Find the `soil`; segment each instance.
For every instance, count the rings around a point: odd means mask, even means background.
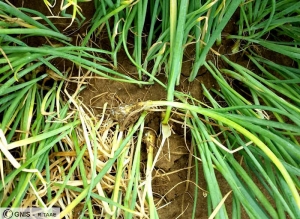
[[[182,126],[174,124],[174,132],[163,147],[162,151],[153,174],[153,180],[152,185],[156,203],[158,203],[158,213],[161,218],[191,218],[194,200],[195,180],[195,172],[194,159],[191,155],[191,144],[189,139],[184,139]],[[150,86],[145,86],[141,87],[135,84],[122,83],[105,79],[91,78],[87,87],[80,95],[83,103],[93,109],[95,114],[100,113],[104,103],[108,103],[108,108],[118,107],[122,104],[128,105],[147,100],[166,100],[166,91],[163,87],[156,83]],[[183,64],[180,85],[175,88],[178,90],[190,94],[198,100],[204,100],[201,83],[209,89],[213,87],[217,88],[216,82],[211,75],[203,68],[201,68],[197,77],[193,82],[188,82],[189,71],[192,64],[192,59],[193,49],[187,50]],[[208,217],[207,202],[206,182],[202,168],[201,163],[199,164],[198,189],[198,194],[196,210],[196,218],[200,219]],[[121,52],[118,57],[118,67],[117,71],[135,77],[137,74],[136,69],[127,58],[125,54]],[[161,117],[160,113],[152,113],[147,120],[146,128],[152,128],[159,136]],[[24,1],[24,7],[36,9],[45,14],[49,15],[49,11],[40,0],[33,1]],[[83,14],[89,21],[94,13],[93,2],[81,3]],[[213,48],[221,54],[230,54],[233,41],[229,41],[223,40],[223,45]],[[223,195],[231,191],[226,181],[222,176],[217,174],[218,179]],[[234,22],[236,18],[234,16],[231,21],[224,30],[224,36],[234,33],[237,27]],[[229,58],[246,66],[248,61],[245,57],[233,55]],[[232,204],[231,196],[224,202],[230,219]],[[69,20],[60,20],[55,23],[62,29],[69,23]],[[78,30],[72,26],[68,31],[76,34],[79,32],[84,33],[86,29]],[[211,53],[206,57],[214,62],[218,61],[217,56]],[[163,74],[158,76],[158,79],[165,83],[166,79]],[[220,68],[228,66],[221,61],[218,63]],[[20,1],[10,1],[11,3],[19,6]],[[242,218],[248,218],[244,211]],[[72,83],[68,89],[74,90]],[[82,27],[87,28],[88,22]],[[157,145],[161,142],[158,140]],[[101,43],[105,44],[105,41]]]

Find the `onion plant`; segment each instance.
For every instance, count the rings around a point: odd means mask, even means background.
[[[85,20],[86,19],[83,15],[81,11],[82,11],[78,3],[87,2],[91,0],[61,0],[60,7],[60,14],[55,16],[60,16],[66,18],[71,18],[71,21],[68,27],[67,28],[71,26],[73,23],[75,19],[77,23],[79,27],[80,27]],[[54,16],[52,12],[52,8],[55,7],[57,2],[52,0],[43,0],[45,5],[46,5],[50,13]],[[67,11],[68,8],[72,7],[72,14],[68,14]],[[79,15],[79,19],[78,17]]]
[[[221,43],[221,32],[239,5],[243,1],[161,1],[157,0],[149,1],[118,1],[114,3],[110,1],[101,1],[95,3],[96,11],[93,24],[85,38],[82,45],[85,45],[90,40],[93,33],[99,34],[98,28],[102,29],[105,24],[108,35],[115,67],[117,67],[117,54],[121,48],[125,49],[128,57],[137,68],[140,81],[144,74],[153,76],[148,80],[152,82],[155,75],[163,68],[168,79],[167,88],[167,99],[171,102],[174,98],[174,93],[175,87],[179,82],[183,57],[183,53],[189,44],[195,44],[195,61],[191,71],[190,81],[194,80],[200,67],[202,66],[206,56],[215,42]],[[168,121],[170,110],[168,108],[164,124]],[[147,48],[147,52],[144,52],[143,46]],[[113,23],[108,19],[112,17]],[[132,35],[132,40],[128,37]],[[148,71],[152,68],[151,72]]]
[[[298,31],[300,23],[299,16],[299,1],[289,1],[283,0],[277,1],[273,0],[271,1],[259,1],[249,2],[245,4],[242,4],[240,8],[239,31],[237,35],[232,35],[228,36],[228,39],[235,39],[237,40],[233,51],[245,50],[254,48],[258,48],[255,50],[260,50],[260,48],[267,48],[267,49],[284,55],[298,62],[299,58],[298,54],[299,38]]]
[[[171,136],[172,130],[168,123],[172,112],[180,112],[185,115],[182,119],[191,135],[197,185],[200,177],[199,168],[203,168],[208,194],[206,207],[210,218],[229,218],[229,210],[234,218],[241,218],[243,209],[250,218],[300,218],[299,175],[300,152],[299,145],[300,126],[299,65],[299,2],[294,0],[264,1],[201,1],[117,0],[95,1],[96,10],[90,28],[84,38],[72,43],[70,38],[59,32],[49,17],[30,9],[13,7],[0,1],[0,123],[0,207],[21,207],[38,206],[47,208],[57,206],[63,209],[60,217],[119,218],[158,218],[157,208],[159,204],[154,198],[152,188],[152,173],[165,141]],[[117,121],[110,117],[113,113],[108,111],[106,103],[98,116],[81,102],[79,96],[85,76],[92,73],[109,80],[146,85],[160,83],[167,91],[166,101],[153,100],[130,104],[121,109],[128,112],[124,121]],[[220,89],[208,89],[202,84],[205,99],[201,101],[175,90],[180,81],[183,57],[188,48],[193,48],[195,53],[189,81],[193,81],[197,75],[200,67],[204,67],[214,78]],[[248,68],[232,61],[230,56],[218,55],[228,68],[221,68],[205,58],[214,45],[222,44],[222,31],[238,7],[240,16],[238,33],[227,38],[237,40],[233,52],[243,51],[252,68]],[[145,126],[147,113],[159,109],[164,112],[160,133],[163,142],[157,146],[156,134]],[[75,19],[80,25],[84,19],[78,3],[86,0],[63,1],[61,3],[62,16],[71,18],[70,26]],[[125,51],[129,60],[136,66],[137,78],[117,72],[118,55],[121,50]],[[285,66],[267,59],[256,47],[271,50],[292,61],[294,66]],[[104,29],[107,33],[110,49],[95,48],[94,41]],[[224,196],[216,174],[221,174],[231,188]],[[72,63],[70,68],[63,69],[54,63],[58,58]],[[143,171],[141,165],[142,146],[146,146],[147,160]],[[45,44],[38,47],[30,44],[31,37],[42,39]],[[196,185],[192,218],[196,218],[198,189]],[[72,95],[67,88],[69,82],[77,82],[77,89]],[[157,79],[157,73],[164,71],[167,81],[166,85]],[[225,204],[228,196],[232,197],[232,210]],[[43,0],[50,11],[55,1]],[[138,117],[136,121],[126,124],[131,117]],[[72,15],[67,14],[68,7],[72,7]],[[154,154],[154,147],[158,147],[158,153]],[[233,87],[237,82],[240,88]]]
[[[201,160],[209,193],[208,203],[209,209],[208,210],[209,214],[215,214],[217,218],[227,217],[228,214],[225,207],[218,208],[219,204],[223,202],[223,197],[219,187],[219,183],[216,178],[216,171],[221,173],[231,187],[233,196],[234,203],[232,209],[235,218],[241,218],[241,208],[242,206],[250,217],[256,217],[260,218],[265,217],[280,218],[287,213],[293,218],[299,217],[299,202],[300,198],[298,193],[299,181],[299,167],[298,167],[300,151],[298,146],[298,142],[293,142],[290,136],[299,135],[300,127],[295,124],[284,124],[280,121],[276,122],[267,119],[268,113],[275,113],[279,116],[294,119],[299,119],[295,115],[282,109],[258,103],[256,105],[240,102],[240,96],[234,95],[226,94],[225,86],[220,97],[232,99],[228,107],[221,108],[216,100],[205,90],[207,96],[213,108],[207,109],[200,106],[193,106],[187,103],[172,102],[164,101],[153,101],[141,102],[137,104],[140,111],[149,110],[154,107],[170,106],[179,109],[188,114],[186,123],[191,127],[192,136],[195,147],[195,153]],[[256,179],[266,188],[268,195],[273,201],[269,201],[259,187],[254,179]],[[222,80],[224,80],[215,67],[211,66],[210,71]],[[236,153],[243,157],[240,164],[236,159]],[[167,133],[169,128],[162,128],[163,135]],[[181,93],[177,93],[179,99]],[[217,213],[214,209],[218,209]]]
[[[280,218],[287,212],[293,218],[299,217],[298,212],[299,205],[297,189],[292,189],[292,187],[298,188],[299,181],[298,177],[298,173],[293,171],[299,168],[299,142],[295,139],[299,134],[299,120],[298,116],[299,106],[298,99],[289,101],[285,101],[281,96],[286,94],[287,98],[293,97],[292,84],[278,79],[261,66],[260,69],[264,71],[266,77],[261,77],[247,69],[223,57],[234,69],[234,71],[223,69],[220,70],[227,75],[225,79],[219,71],[211,64],[206,66],[222,86],[220,92],[216,91],[216,94],[220,96],[229,105],[225,108],[221,108],[208,92],[205,93],[215,108],[220,108],[216,111],[223,112],[229,112],[222,115],[225,118],[229,118],[248,129],[260,139],[265,142],[267,146],[276,156],[278,160],[287,170],[291,180],[285,178],[283,173],[268,162],[268,165],[263,165],[261,159],[266,159],[268,153],[264,150],[260,151],[250,146],[244,147],[241,152],[245,151],[244,159],[246,163],[249,161],[248,171],[252,170],[261,182],[267,188],[269,195],[275,200],[277,209],[271,211],[277,210],[275,216]],[[239,81],[248,89],[251,95],[251,99],[245,99],[237,93],[233,92],[227,82],[229,77]],[[230,143],[230,139],[240,145],[246,145],[248,141],[237,143],[243,138],[235,136],[230,138],[231,134],[225,138],[228,146],[225,148],[231,148],[234,144]],[[291,200],[287,198],[293,193],[294,190],[294,200],[290,203]],[[272,83],[273,81],[281,82],[279,87]],[[286,182],[281,185],[283,176]],[[273,163],[277,166],[273,159],[269,158]],[[248,143],[253,144],[251,139]],[[290,124],[285,124],[288,120]],[[268,82],[270,78],[272,82]],[[249,183],[249,180],[244,181]],[[278,170],[282,173],[277,172]]]
[[[80,76],[83,69],[89,72],[93,72],[107,78],[134,83],[145,83],[119,73],[106,66],[110,63],[99,56],[110,53],[101,49],[76,46],[69,44],[70,38],[60,33],[48,18],[38,12],[28,9],[18,9],[0,1],[1,30],[0,35],[1,40],[0,79],[0,112],[1,118],[0,122],[1,152],[1,207],[24,207],[33,206],[50,207],[60,202],[60,194],[65,191],[66,184],[73,175],[76,168],[81,165],[79,161],[73,163],[72,156],[62,160],[54,161],[59,163],[59,169],[52,169],[53,159],[50,155],[70,150],[71,146],[67,139],[74,139],[74,130],[79,123],[84,124],[78,117],[78,113],[71,110],[70,104],[75,104],[72,100],[76,95],[64,98],[63,92],[64,80],[70,81],[70,69],[61,70],[52,61],[59,58],[71,61],[73,65],[73,70],[77,68]],[[31,37],[39,37],[50,43],[39,48],[27,45],[27,40]],[[64,183],[58,190],[54,189],[50,183],[54,176],[52,171],[60,173],[59,177]],[[82,157],[89,147],[76,147],[78,157]],[[31,17],[30,14],[39,16],[47,25],[42,24]],[[71,167],[67,176],[64,174],[65,164]],[[87,202],[87,206],[92,216],[92,207],[91,202]],[[95,171],[96,166],[92,166],[92,171]],[[87,178],[85,177],[85,186],[87,186]],[[58,195],[53,197],[53,191]],[[10,20],[16,20],[15,24]],[[90,189],[87,196],[90,197]],[[51,40],[56,42],[54,45]]]
[[[290,30],[294,29],[299,25],[299,21],[298,17],[299,13],[298,9],[300,5],[298,1],[291,1],[281,0],[277,1],[274,0],[270,1],[260,1],[248,2],[240,6],[240,22],[239,20],[240,33],[246,37],[253,38],[251,39],[259,38],[267,34],[271,31],[274,30],[292,37],[292,38],[297,37],[295,33],[293,35],[291,31],[284,32],[290,29]]]

